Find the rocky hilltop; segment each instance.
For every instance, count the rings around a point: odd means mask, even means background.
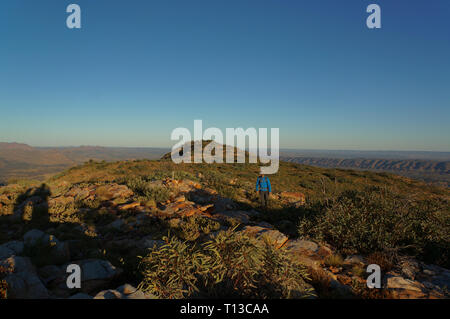
[[[247,164],[238,165],[174,164],[169,161],[89,162],[48,179],[44,184],[11,184],[0,188],[0,295],[5,298],[60,298],[131,299],[215,297],[304,298],[447,298],[450,281],[448,266],[448,251],[449,191],[443,188],[430,188],[419,182],[400,177],[341,170],[329,170],[282,162],[279,174],[271,178],[274,189],[268,210],[259,209],[254,187],[259,166]],[[375,263],[382,267],[382,289],[369,289],[366,285],[366,266]],[[78,264],[82,269],[81,289],[69,289],[66,284],[68,264]]]

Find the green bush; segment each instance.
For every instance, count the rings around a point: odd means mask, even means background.
[[[201,234],[208,234],[212,232],[220,229],[220,223],[214,220],[205,217],[199,216],[191,216],[181,223],[179,228],[177,231],[177,236],[184,240],[190,241],[194,241],[198,239]]]
[[[170,189],[165,187],[158,186],[154,186],[150,185],[148,181],[142,177],[134,177],[125,180],[125,184],[138,196],[146,200],[153,200],[156,202],[162,202],[168,200],[170,197]]]
[[[217,297],[266,298],[275,298],[306,297],[312,294],[304,280],[307,279],[306,270],[303,266],[295,263],[281,250],[277,250],[268,243],[261,244],[243,234],[230,230],[220,232],[215,238],[199,246],[189,244],[181,241],[175,237],[165,238],[166,244],[160,248],[153,248],[147,256],[143,258],[140,267],[144,279],[139,286],[143,290],[157,295],[162,298]]]
[[[169,189],[165,187],[147,187],[144,192],[143,196],[147,199],[145,200],[153,200],[156,202],[162,202],[167,201],[170,197],[170,189]]]
[[[338,254],[334,254],[336,255],[331,255],[325,258],[324,263],[325,265],[329,266],[338,267],[342,266],[344,262],[343,257]]]
[[[99,208],[101,204],[101,200],[97,198],[93,199],[76,199],[74,205],[76,209],[82,208],[97,209]]]
[[[202,181],[210,187],[216,190],[219,195],[232,199],[237,199],[238,195],[238,186],[229,185],[230,179],[227,175],[214,171],[206,171],[203,176]]]
[[[301,237],[309,236],[319,240],[323,240],[345,253],[353,253],[357,252],[367,254],[378,251],[398,252],[402,251],[445,266],[449,266],[449,255],[450,247],[448,234],[450,225],[450,215],[449,202],[442,200],[416,200],[410,197],[401,196],[381,188],[371,188],[364,191],[348,191],[344,192],[336,198],[327,202],[320,208],[308,215],[304,215],[300,220],[299,233]]]
[[[198,290],[196,285],[198,272],[204,267],[199,266],[205,261],[204,255],[193,246],[179,240],[175,237],[165,238],[166,243],[159,249],[153,248],[147,256],[143,258],[139,266],[142,272],[143,280],[139,286],[143,291],[153,293],[161,298],[182,298],[189,295]]]

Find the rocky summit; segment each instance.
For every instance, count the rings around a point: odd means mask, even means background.
[[[181,164],[177,166],[163,159],[158,161],[89,162],[48,179],[45,183],[23,182],[0,187],[0,296],[4,298],[139,299],[230,296],[273,298],[447,298],[450,281],[448,266],[448,190],[439,188],[428,189],[426,194],[417,192],[423,185],[409,179],[381,174],[315,168],[291,163],[281,163],[279,176],[270,177],[274,189],[268,208],[260,209],[254,187],[259,168],[253,164],[231,165]],[[381,288],[367,288],[367,267],[372,263],[381,267]],[[80,287],[68,288],[68,265],[78,265],[81,271]],[[172,277],[170,283],[164,279],[176,269],[183,268],[183,277]],[[414,228],[426,233],[423,238],[415,237]],[[405,196],[414,205],[408,206],[402,201]],[[431,206],[422,206],[424,200],[431,201]],[[392,211],[396,212],[394,218],[387,214]],[[217,282],[209,287],[205,282]],[[442,221],[432,225],[432,220]]]

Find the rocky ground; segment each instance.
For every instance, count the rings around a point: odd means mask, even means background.
[[[352,255],[340,257],[328,244],[293,237],[296,227],[289,221],[282,221],[274,225],[263,220],[261,212],[255,209],[243,210],[232,200],[218,195],[216,191],[191,180],[164,179],[152,182],[152,186],[170,190],[170,196],[163,202],[139,200],[128,186],[115,183],[70,184],[62,182],[49,189],[43,186],[30,189],[18,198],[18,185],[11,185],[0,188],[0,278],[7,298],[140,299],[151,299],[157,297],[137,289],[134,258],[145,253],[147,249],[165,244],[162,238],[166,231],[181,232],[187,241],[203,240],[231,227],[258,239],[265,239],[308,267],[316,296],[349,298],[360,297],[409,298],[447,298],[450,284],[450,271],[435,265],[426,264],[404,255],[399,263],[382,272],[383,288],[376,293],[366,287],[366,267],[371,262],[366,256]],[[78,264],[82,269],[81,289],[69,289],[66,284],[67,274],[66,269],[68,264]],[[303,205],[306,198],[302,193],[282,192],[273,195],[273,199],[295,207]],[[207,221],[205,227],[200,231],[188,225],[191,217],[200,217]]]

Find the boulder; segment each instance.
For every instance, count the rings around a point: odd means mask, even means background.
[[[365,258],[363,256],[359,255],[351,255],[344,259],[344,264],[349,265],[357,264],[364,265],[366,262]]]
[[[12,241],[6,243],[2,245],[0,245],[0,259],[5,259],[14,255],[18,255],[22,254],[24,247],[24,246],[23,242],[19,241]]]
[[[320,246],[318,251],[317,254],[319,256],[323,258],[333,255],[333,253],[332,249],[328,247],[323,245],[324,246]]]
[[[93,186],[91,186],[87,188],[73,187],[65,194],[65,197],[72,198],[74,198],[74,200],[83,200],[87,198],[91,195],[93,194],[95,187]]]
[[[45,286],[37,274],[36,271],[29,258],[17,256],[13,256],[0,261],[0,266],[7,268],[9,273],[4,278],[4,279],[8,285],[8,296],[12,299],[45,299],[49,298],[49,294]]]
[[[57,263],[64,263],[70,259],[70,253],[69,246],[63,242],[59,242],[55,236],[47,234],[37,229],[34,229],[27,232],[24,236],[24,240],[25,246],[32,247],[39,246],[37,245],[42,245],[51,247],[51,258]]]
[[[237,207],[236,203],[232,200],[228,198],[218,197],[214,202],[214,207],[213,214],[215,214],[223,212],[228,210],[232,210],[237,208]]]
[[[317,260],[312,258],[305,255],[299,254],[293,254],[290,256],[294,259],[293,260],[309,268],[316,270],[321,270],[321,264],[320,260]]]
[[[82,282],[93,280],[109,280],[113,278],[121,273],[121,269],[114,266],[107,260],[93,259],[87,259],[89,260],[84,260],[78,263],[80,265],[82,274]]]
[[[413,291],[422,292],[424,286],[419,282],[403,278],[404,277],[396,276],[391,274],[387,274],[385,279],[386,283],[386,288],[391,289],[401,289]]]
[[[38,271],[39,276],[44,283],[47,287],[49,283],[55,280],[63,278],[65,276],[65,272],[59,267],[55,265],[50,265],[39,268]]]
[[[95,191],[95,195],[102,200],[113,200],[118,198],[122,198],[125,199],[130,197],[134,194],[132,190],[131,190],[125,185],[120,185],[113,183],[114,184],[103,185],[98,187]]]
[[[157,297],[152,294],[148,293],[145,293],[129,284],[125,284],[125,285],[118,287],[116,290],[122,294],[125,298],[126,299],[157,299]]]
[[[431,277],[429,281],[433,284],[440,287],[442,289],[449,289],[450,287],[450,271],[447,269],[440,267],[436,265],[423,265],[424,270],[424,274],[426,270],[429,274],[433,274],[429,277]]]
[[[256,226],[257,226],[270,229],[274,229],[273,225],[267,222],[263,221],[256,224]]]
[[[8,258],[14,255],[15,255],[14,251],[7,247],[3,245],[1,245],[0,248],[0,260]]]
[[[186,202],[177,202],[175,203],[171,203],[165,206],[164,207],[162,211],[163,214],[166,215],[173,215],[177,213],[179,211],[188,208],[194,208]]]
[[[124,299],[124,295],[119,292],[116,290],[108,289],[110,290],[105,290],[98,293],[93,299]]]
[[[140,206],[140,202],[133,202],[131,203],[120,205],[117,207],[121,210],[130,210]]]
[[[281,231],[282,232],[289,235],[294,236],[297,234],[297,229],[296,225],[292,222],[288,220],[281,220],[275,224],[275,227]]]
[[[137,290],[138,289],[129,284],[124,284],[116,289],[116,290],[125,295],[128,295],[136,292]]]
[[[148,236],[143,238],[137,243],[137,246],[142,249],[148,249],[156,247],[158,248],[164,245],[166,243],[162,240],[155,240],[150,237],[152,236]]]
[[[45,240],[46,235],[43,231],[36,229],[34,229],[29,231],[24,235],[24,239],[25,245],[27,245],[34,246],[41,243]]]
[[[124,284],[126,285],[121,286],[116,289],[111,289],[102,291],[97,294],[93,299],[156,299],[156,296],[151,294],[145,293],[129,284]]]
[[[257,226],[245,226],[242,231],[250,236],[254,237],[259,240],[267,240],[271,243],[277,248],[281,247],[288,241],[288,237],[277,230],[265,228]]]
[[[120,275],[123,270],[112,265],[109,261],[105,260],[97,259],[84,259],[86,260],[76,261],[70,262],[70,264],[76,264],[80,266],[81,270],[81,292],[85,293],[90,294],[99,290],[107,288],[110,284],[110,282]],[[66,271],[68,264],[59,267],[64,273],[63,280],[59,280],[58,288],[62,291],[67,293],[68,289],[66,285],[66,281],[67,275]]]
[[[198,207],[199,210],[203,212],[207,212],[209,213],[213,211],[214,204],[206,204],[208,205],[203,205]]]
[[[212,200],[213,200],[215,196],[208,191],[207,190],[203,190],[199,189],[201,190],[194,190],[189,192],[188,194],[188,198],[192,201],[198,204],[203,205],[210,204]]]
[[[305,254],[310,255],[318,252],[319,250],[319,245],[312,241],[298,239],[296,240],[291,240],[286,243],[285,248],[288,251],[292,253]]]
[[[334,290],[340,297],[345,298],[350,298],[354,295],[351,286],[343,284],[336,279],[331,278],[330,281],[330,288]]]
[[[202,215],[206,214],[194,207],[190,206],[177,212],[177,216],[178,215],[181,217],[188,217],[196,215]]]
[[[125,221],[121,219],[117,219],[110,224],[106,227],[114,229],[119,230],[125,225]]]

